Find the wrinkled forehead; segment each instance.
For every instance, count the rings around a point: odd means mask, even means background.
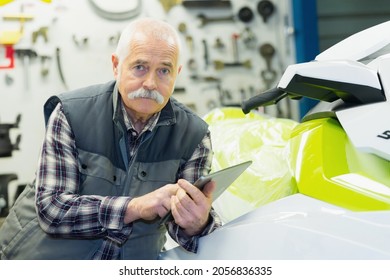
[[[178,42],[177,43],[173,35],[165,31],[156,29],[145,29],[147,30],[138,31],[134,32],[134,33],[132,37],[132,41],[143,42],[141,41],[146,42],[152,40],[164,42],[168,44],[169,45],[176,46]]]

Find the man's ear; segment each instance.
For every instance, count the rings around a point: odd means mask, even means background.
[[[119,62],[118,58],[116,54],[112,54],[111,58],[112,62],[113,72],[115,78],[117,78],[119,72],[118,65],[119,67]]]

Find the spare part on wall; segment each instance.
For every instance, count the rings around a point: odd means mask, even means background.
[[[138,4],[134,5],[130,5],[130,9],[127,4],[123,10],[123,3],[133,3],[133,1],[118,1],[120,0],[115,1],[111,0],[112,1],[96,0],[88,0],[96,14],[103,18],[110,20],[119,21],[131,19],[137,16],[141,13],[142,8],[142,4],[141,0],[136,0]],[[116,4],[121,5],[122,10],[116,11],[107,9],[107,5],[112,8]]]
[[[14,128],[18,128],[21,119],[21,115],[19,114],[16,119],[15,123],[10,124],[8,123],[0,123],[0,157],[8,157],[12,156],[13,149],[14,150],[19,150],[19,144],[21,139],[21,135],[18,135],[15,141],[15,143],[12,143],[9,134],[10,129]]]
[[[238,16],[239,20],[240,20],[245,23],[248,23],[252,21],[254,17],[254,14],[252,10],[248,7],[241,7],[238,12]]]
[[[262,1],[258,2],[257,9],[258,13],[262,16],[264,23],[266,23],[269,17],[274,13],[275,7],[273,3],[271,1],[267,0],[260,0]]]

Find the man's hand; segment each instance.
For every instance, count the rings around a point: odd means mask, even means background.
[[[184,179],[179,179],[177,184],[179,187],[175,196],[172,197],[171,203],[170,207],[176,224],[183,228],[185,233],[190,236],[198,234],[202,231],[208,222],[212,201],[212,194],[216,187],[215,182],[211,181],[205,185],[202,191]]]
[[[162,217],[166,215],[171,208],[171,197],[176,194],[179,188],[178,184],[168,184],[152,192],[139,197],[133,198],[128,205],[124,219],[124,222],[127,224],[132,222],[138,219],[151,220],[155,219],[157,216]]]

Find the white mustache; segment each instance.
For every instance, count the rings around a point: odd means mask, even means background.
[[[159,104],[163,104],[164,100],[164,98],[158,91],[154,90],[148,90],[141,88],[137,90],[129,93],[128,93],[127,97],[130,99],[145,98],[151,99],[156,101]]]

